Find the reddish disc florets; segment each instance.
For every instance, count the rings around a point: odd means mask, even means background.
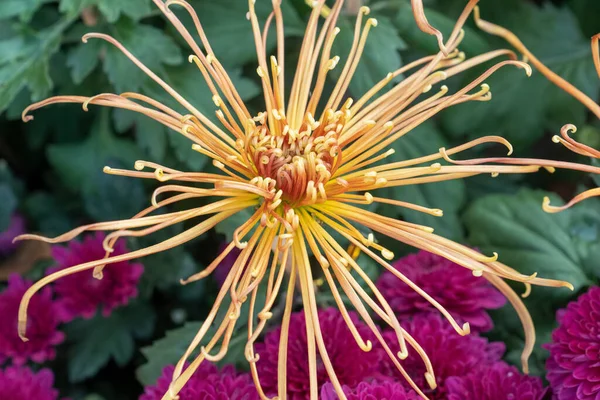
[[[273,118],[269,120],[266,112],[260,114],[249,122],[247,129],[249,134],[245,143],[238,142],[238,147],[242,148],[255,167],[258,177],[269,178],[275,181],[277,190],[281,190],[283,199],[292,205],[313,204],[327,199],[325,186],[340,165],[342,160],[338,139],[350,114],[347,107],[341,111],[328,110],[320,121],[316,121],[309,113],[298,130],[290,127],[281,111],[273,110]]]

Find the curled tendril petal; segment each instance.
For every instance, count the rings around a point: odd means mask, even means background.
[[[535,329],[532,318],[523,302],[510,286],[499,277],[489,274],[485,274],[485,278],[501,292],[509,301],[518,314],[525,332],[525,344],[521,356],[522,369],[525,374],[529,374],[529,367],[528,360],[531,355],[532,354],[535,342]]]
[[[424,9],[422,0],[411,0],[411,4],[415,20],[419,29],[423,32],[436,37],[437,39],[440,50],[445,56],[448,56],[448,51],[445,45],[442,33],[437,29],[430,25],[426,17]]]
[[[585,200],[589,198],[596,197],[600,196],[600,188],[594,188],[583,192],[577,195],[567,203],[562,206],[551,206],[551,201],[549,197],[544,197],[542,206],[544,210],[549,213],[557,213],[565,210],[580,202]]]
[[[525,288],[525,291],[521,295],[522,298],[526,298],[530,296],[532,289],[532,288],[531,284],[526,283],[524,284]]]
[[[576,126],[572,124],[566,124],[560,129],[561,136],[555,135],[552,139],[553,142],[562,144],[566,147],[572,151],[585,156],[596,158],[600,158],[600,151],[576,141],[569,135],[577,132]]]

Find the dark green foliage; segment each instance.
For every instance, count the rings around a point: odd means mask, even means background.
[[[52,95],[88,95],[137,91],[152,97],[181,112],[183,107],[111,44],[95,38],[82,43],[81,36],[92,31],[112,35],[207,117],[216,121],[213,97],[196,65],[187,62],[192,50],[149,0],[0,0],[0,231],[4,230],[15,210],[25,216],[29,230],[53,237],[82,224],[127,218],[147,207],[158,183],[103,174],[103,167],[132,169],[136,160],[147,160],[185,171],[210,171],[213,167],[205,156],[193,150],[187,138],[140,114],[90,105],[86,114],[79,104],[56,105],[33,112],[35,121],[26,125],[19,120],[26,105]],[[536,323],[538,342],[532,360],[532,373],[543,376],[546,353],[541,348],[555,326],[555,312],[600,278],[600,202],[590,200],[562,214],[545,214],[541,208],[543,195],[550,195],[553,205],[599,183],[600,179],[581,173],[541,173],[528,176],[502,175],[493,179],[488,175],[463,180],[399,187],[372,193],[445,211],[442,218],[387,205],[371,206],[372,211],[434,228],[437,234],[477,248],[487,254],[498,251],[501,261],[523,273],[570,281],[576,290],[535,288],[526,302]],[[230,240],[235,229],[250,218],[255,209],[249,208],[218,224],[215,229],[183,246],[139,260],[146,268],[139,284],[139,297],[134,303],[114,311],[110,317],[74,321],[65,327],[68,339],[51,366],[57,374],[57,384],[66,398],[93,400],[135,398],[143,385],[153,384],[164,366],[177,361],[209,312],[219,288],[212,278],[182,287],[178,282],[210,264],[223,240]],[[493,101],[456,106],[411,131],[390,146],[396,152],[385,160],[393,163],[434,153],[484,135],[503,135],[515,145],[515,156],[536,156],[588,163],[585,158],[576,158],[549,140],[566,123],[578,124],[577,140],[600,149],[600,126],[581,105],[552,85],[537,71],[528,79],[522,70],[506,67],[487,80],[493,94]],[[544,63],[592,97],[597,99],[600,83],[593,66],[588,37],[600,31],[598,0],[572,0],[560,1],[484,0],[480,2],[482,17],[513,30]],[[436,38],[422,33],[414,22],[409,0],[366,0],[379,24],[371,32],[347,95],[357,100],[372,86],[405,63],[437,51]],[[245,0],[191,0],[214,50],[252,114],[264,110],[261,83],[256,73],[256,56]],[[299,51],[308,10],[304,0],[284,0],[287,81]],[[518,365],[523,342],[522,327],[509,305],[493,314],[496,328],[489,336],[507,343],[507,360]],[[467,0],[426,0],[427,16],[447,37]],[[460,49],[469,57],[509,45],[484,33],[469,20]],[[353,40],[354,18],[344,14],[337,25],[341,28],[331,53],[340,56],[340,63],[330,76],[338,78]],[[247,368],[244,350],[248,320],[245,306],[224,362]],[[200,217],[182,226],[169,227],[147,238],[133,238],[127,243],[132,251],[159,243],[202,221]],[[481,146],[457,157],[504,156],[504,148]],[[446,81],[452,92],[472,80],[488,66]],[[358,261],[374,282],[383,268],[363,254]],[[380,242],[400,257],[413,249],[380,236]],[[262,24],[271,12],[271,0],[257,0],[256,9]],[[195,39],[199,41],[186,10],[174,4],[171,9],[186,23]],[[325,287],[317,293],[319,306],[335,304]],[[48,261],[39,261],[28,274],[40,278]],[[269,52],[275,48],[275,34],[266,40]],[[279,321],[281,310],[276,307],[272,325]],[[326,88],[332,88],[336,81],[329,79]]]

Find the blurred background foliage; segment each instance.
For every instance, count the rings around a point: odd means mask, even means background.
[[[186,61],[190,50],[149,0],[2,0],[0,4],[0,232],[16,209],[28,219],[28,230],[52,236],[84,223],[128,217],[145,207],[156,183],[103,175],[102,166],[129,168],[140,158],[192,172],[210,168],[205,157],[191,150],[190,142],[153,121],[130,112],[92,106],[87,114],[76,105],[57,105],[34,112],[35,122],[23,124],[19,115],[28,104],[54,94],[90,95],[108,92],[141,91],[177,108],[170,98],[115,48],[97,39],[82,44],[81,35],[92,31],[110,34],[208,116],[215,113],[211,95],[196,67]],[[392,189],[391,197],[445,210],[444,217],[440,219],[383,205],[378,212],[432,226],[441,234],[491,253],[498,251],[502,261],[521,271],[573,282],[577,291],[535,289],[527,301],[537,326],[539,344],[546,342],[555,323],[555,311],[588,286],[598,282],[600,271],[600,201],[588,201],[563,214],[548,215],[541,210],[541,198],[549,191],[556,203],[595,183],[583,173],[541,173],[531,176],[483,176],[466,180]],[[181,248],[146,258],[139,299],[108,317],[74,322],[67,327],[68,338],[52,365],[63,393],[75,399],[124,399],[136,397],[143,384],[152,384],[165,364],[176,361],[197,329],[215,295],[217,286],[210,281],[180,288],[178,281],[210,262],[218,246],[236,227],[234,220]],[[579,126],[578,140],[600,148],[600,125],[581,106],[535,72],[529,79],[520,71],[502,70],[488,80],[493,92],[493,101],[457,106],[423,125],[395,144],[395,160],[415,157],[483,135],[502,135],[514,143],[516,155],[590,162],[566,152],[549,139],[567,122]],[[481,0],[482,17],[513,30],[544,63],[594,98],[598,98],[600,82],[594,70],[589,43],[590,36],[600,31],[600,3],[596,0],[534,1],[521,0]],[[435,39],[417,30],[407,0],[366,0],[380,24],[369,37],[361,64],[349,90],[354,98],[403,63],[438,50]],[[252,112],[262,111],[251,28],[245,17],[248,2],[240,0],[192,0],[212,45]],[[299,49],[308,8],[302,0],[283,0],[288,74]],[[523,343],[522,330],[511,307],[495,312],[496,328],[490,335],[508,343],[508,360],[517,364]],[[48,263],[44,246],[24,244],[29,257],[5,260],[0,268],[3,280],[13,270],[37,278]],[[430,22],[448,34],[466,1],[462,0],[430,0],[425,3]],[[471,56],[507,45],[479,31],[470,20],[461,49]],[[333,52],[345,55],[352,41],[352,16],[344,16]],[[244,367],[243,326],[225,361]],[[546,353],[538,346],[534,354],[532,372],[541,375]],[[258,0],[255,7],[263,22],[270,11],[270,1]],[[129,245],[137,249],[161,238],[138,239]],[[448,83],[451,89],[466,83],[474,76],[463,76]],[[385,244],[399,255],[412,250],[397,244]],[[369,273],[376,276],[379,270],[362,259]]]

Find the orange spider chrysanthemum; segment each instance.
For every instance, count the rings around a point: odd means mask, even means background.
[[[219,125],[210,120],[110,36],[96,33],[86,34],[82,40],[103,39],[119,49],[188,111],[184,115],[140,93],[102,94],[93,97],[59,96],[34,104],[24,111],[23,120],[30,120],[29,112],[51,103],[81,103],[86,111],[91,104],[140,112],[192,140],[194,149],[210,159],[222,173],[184,172],[145,161],[135,161],[135,170],[104,169],[109,174],[169,182],[154,191],[152,205],[128,220],[94,223],[51,239],[25,234],[19,239],[36,239],[54,243],[70,240],[84,231],[111,231],[104,242],[106,258],[65,269],[41,279],[24,296],[19,313],[19,332],[24,340],[28,302],[40,288],[66,275],[92,270],[99,280],[105,265],[164,251],[192,240],[243,209],[252,209],[252,216],[235,230],[231,244],[205,269],[182,282],[189,283],[207,277],[234,248],[242,249],[200,330],[175,368],[173,382],[163,399],[173,399],[203,360],[217,361],[225,356],[243,304],[249,302],[248,339],[245,352],[260,398],[268,398],[260,386],[254,344],[264,328],[282,291],[286,291],[279,350],[278,399],[286,399],[286,371],[287,337],[295,292],[299,290],[306,317],[311,398],[317,399],[317,362],[319,356],[340,399],[346,399],[326,350],[319,324],[310,257],[315,259],[357,344],[366,352],[380,345],[420,397],[427,398],[401,366],[410,351],[418,353],[426,367],[426,381],[433,389],[437,383],[429,359],[417,342],[404,330],[380,292],[346,248],[347,243],[368,255],[435,306],[461,336],[469,333],[469,324],[459,325],[443,307],[388,263],[395,255],[377,243],[375,232],[449,259],[495,285],[515,307],[527,332],[522,364],[526,370],[535,335],[532,320],[518,295],[505,283],[505,279],[524,283],[528,294],[531,285],[572,287],[566,282],[526,276],[497,261],[498,255],[487,256],[437,235],[428,227],[386,217],[368,211],[360,205],[384,203],[442,217],[442,211],[376,195],[377,189],[465,178],[480,174],[527,173],[562,167],[597,173],[600,168],[546,160],[502,159],[454,161],[450,157],[484,143],[503,144],[512,153],[511,143],[498,136],[489,136],[415,159],[385,164],[385,159],[394,152],[388,147],[425,121],[452,105],[492,99],[485,79],[504,66],[518,67],[530,74],[532,69],[508,50],[492,51],[467,60],[458,47],[464,35],[462,27],[478,0],[469,1],[446,42],[426,21],[419,1],[412,1],[420,28],[437,35],[443,51],[412,62],[386,76],[363,96],[354,100],[345,96],[371,29],[378,25],[366,6],[358,10],[353,44],[332,91],[325,96],[325,82],[329,71],[336,67],[341,58],[331,53],[343,0],[326,9],[324,0],[314,0],[290,91],[286,91],[284,77],[284,27],[279,0],[272,0],[273,11],[262,29],[251,0],[248,15],[254,35],[264,99],[264,112],[251,116],[211,46],[193,9],[184,0],[153,0],[194,51],[189,60],[197,65],[212,92]],[[118,238],[149,235],[171,225],[198,218],[195,226],[163,242],[123,255],[111,256],[112,247]],[[468,85],[452,94],[442,84],[433,95],[423,96],[447,78],[498,58],[502,59]],[[378,344],[363,340],[348,313],[342,293],[373,332]],[[156,210],[177,202],[204,197],[216,198],[213,203],[183,211],[155,214]],[[181,6],[192,16],[203,50],[169,7]],[[374,321],[374,314],[395,332],[400,351],[393,354]],[[275,22],[277,45],[276,55],[267,55],[266,42],[271,22]],[[257,300],[259,287],[267,291],[264,303]],[[393,79],[412,71],[410,75],[391,86]],[[346,242],[340,244],[331,232],[339,234]],[[205,337],[212,326],[216,334]]]

